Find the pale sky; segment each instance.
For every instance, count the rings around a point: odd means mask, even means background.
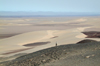
[[[0,0],[0,11],[21,11],[36,12],[41,11],[46,12],[50,11],[55,12],[89,12],[100,13],[100,0]]]

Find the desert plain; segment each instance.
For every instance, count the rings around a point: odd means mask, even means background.
[[[80,41],[85,39],[94,40],[99,42],[100,40],[100,33],[98,37],[86,37],[89,35],[82,33],[85,32],[93,32],[95,33],[91,34],[95,36],[97,34],[96,32],[100,32],[100,16],[78,16],[76,17],[72,16],[74,17],[19,17],[14,18],[12,17],[7,18],[5,17],[1,17],[0,20],[0,57],[2,60],[0,62],[1,62],[14,59],[25,54],[25,55],[30,53],[38,51],[52,47],[55,47],[56,43],[58,45],[56,46],[75,44]],[[58,64],[56,63],[54,66],[56,66],[57,65],[62,66]],[[18,56],[14,57],[11,56],[17,55],[18,53]],[[50,63],[52,64],[50,65],[53,66],[54,63]],[[58,62],[62,62],[60,59]],[[47,64],[46,66],[51,66],[49,65]],[[63,63],[67,63],[65,62],[63,62]],[[10,57],[12,58],[7,58]]]

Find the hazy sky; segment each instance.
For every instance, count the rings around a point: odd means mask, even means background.
[[[100,0],[0,0],[0,11],[31,11],[35,12],[40,11],[46,11],[61,12],[93,12],[98,13],[96,12],[100,13]]]

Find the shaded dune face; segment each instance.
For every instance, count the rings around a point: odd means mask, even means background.
[[[32,48],[21,49],[13,50],[9,52],[4,53],[1,55],[6,55],[15,53],[27,50],[34,48],[34,46],[44,45],[52,42],[48,41],[46,42],[39,42],[27,44],[26,44],[22,46],[30,47]]]
[[[8,52],[2,54],[2,55],[6,55],[15,53],[27,50],[31,49],[32,48],[28,48],[24,49],[19,49]]]
[[[16,34],[0,34],[0,39],[7,38],[20,34],[20,33]]]
[[[48,41],[46,42],[39,42],[27,44],[23,45],[24,46],[31,47],[40,45],[44,45],[52,42]]]
[[[90,31],[88,32],[81,32],[86,35],[88,36],[85,38],[100,38],[100,32],[96,31]]]

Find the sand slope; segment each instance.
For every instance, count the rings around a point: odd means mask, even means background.
[[[20,34],[9,38],[3,39],[0,40],[1,45],[0,43],[0,49],[1,49],[0,53],[4,53],[8,51],[19,49],[23,49],[22,48],[24,49],[29,47],[23,46],[23,45],[37,42],[45,42],[49,41],[50,43],[46,45],[40,47],[42,48],[39,47],[38,49],[36,47],[35,49],[40,50],[40,49],[46,48],[54,46],[57,41],[58,45],[63,44],[69,43],[73,43],[78,41],[84,38],[86,36],[82,36],[84,35],[78,31],[74,31],[76,32],[72,31],[75,29],[72,29],[68,30],[54,30],[40,31],[36,31]],[[55,37],[56,35],[56,39]],[[74,41],[71,41],[72,40]]]
[[[100,27],[99,20],[100,22],[100,17],[39,17],[35,18],[1,18],[0,21],[0,39],[1,37],[0,42],[0,57],[1,57],[7,56],[19,53],[29,53],[33,52],[50,47],[55,46],[56,41],[58,45],[62,45],[66,44],[75,43],[85,38],[87,36],[81,33],[81,32],[85,30],[87,31],[92,30],[99,30],[99,25]],[[86,38],[89,39],[96,40],[100,41],[100,39],[96,38]],[[42,43],[46,43],[47,41],[47,44],[40,44]],[[37,43],[41,43],[37,45],[36,45]],[[31,43],[31,46],[28,46],[28,44],[30,45]],[[3,39],[1,38],[4,37]],[[96,28],[98,29],[95,29]],[[32,45],[33,44],[35,45]]]
[[[34,52],[39,50],[54,46],[55,46],[56,41],[58,44],[59,45],[69,44],[72,43],[76,43],[81,40],[85,38],[87,36],[81,33],[80,34],[80,29],[82,32],[82,30],[86,28],[86,27],[82,29],[78,28],[77,29],[75,28],[76,29],[62,30],[50,30],[40,31],[36,31],[20,34],[9,38],[3,39],[0,40],[1,45],[0,43],[1,46],[0,47],[1,51],[0,49],[1,57],[3,52],[3,54],[8,54],[9,56],[10,52],[12,54],[15,50],[15,54],[17,50],[18,51],[17,54],[19,51],[19,54],[21,49],[22,50],[23,50],[22,52],[21,50],[21,52],[26,53]],[[26,45],[34,43],[32,44],[34,44],[38,42],[42,42],[46,43],[44,42],[50,42],[46,44],[42,44],[40,43],[41,44],[34,46],[36,45],[30,46],[26,46],[24,45],[28,44]],[[99,41],[100,39],[99,39],[92,38],[90,39],[97,40]],[[27,50],[24,51],[25,50],[22,49],[27,49]],[[27,48],[31,48],[29,49]]]

